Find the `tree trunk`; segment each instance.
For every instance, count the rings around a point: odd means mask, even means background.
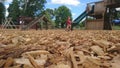
[[[61,28],[64,28],[64,23],[61,23]]]

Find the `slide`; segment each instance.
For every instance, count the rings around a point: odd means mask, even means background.
[[[72,24],[74,26],[79,24],[80,22],[81,21],[86,17],[88,13],[85,11],[75,19]]]
[[[94,13],[94,7],[96,6],[92,5],[90,8],[92,9],[88,12],[86,10],[73,21],[72,26],[73,27],[79,24],[81,20],[82,21],[88,14],[90,14]]]

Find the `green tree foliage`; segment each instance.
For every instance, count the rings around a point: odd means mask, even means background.
[[[45,5],[44,5],[46,2],[46,0],[20,0],[20,5],[22,9],[22,15],[31,17],[38,16],[39,16],[44,9]]]
[[[61,28],[64,28],[65,23],[66,25],[66,21],[68,17],[69,16],[70,16],[72,20],[72,15],[70,9],[63,5],[63,6],[58,7],[58,9],[55,9],[55,19],[56,25],[58,28],[60,23],[61,24]]]
[[[54,17],[54,10],[49,8],[48,7],[45,11],[44,9],[44,13],[48,19],[52,21],[52,20]]]
[[[54,20],[53,22],[54,17],[55,13],[54,15],[54,10],[49,8],[46,9],[46,11],[45,9],[43,14],[45,14],[45,15],[52,25],[55,26]]]
[[[9,6],[8,11],[9,13],[8,17],[10,17],[14,20],[12,21],[17,21],[17,20],[20,15],[19,2],[18,0],[13,0],[13,1]]]
[[[19,18],[17,17],[21,16],[34,17],[41,15],[40,14],[44,9],[44,5],[46,2],[46,0],[13,0],[13,1],[10,5],[8,9],[9,14],[8,17],[11,17],[13,20],[14,21],[16,22]]]
[[[85,21],[84,21],[80,23],[79,26],[81,27],[85,27]]]
[[[1,1],[0,4],[0,25],[2,23],[2,19],[6,18],[5,17],[5,7],[3,3]]]

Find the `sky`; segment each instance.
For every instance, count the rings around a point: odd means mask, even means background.
[[[71,11],[73,18],[74,19],[78,17],[81,13],[85,11],[86,7],[86,5],[87,3],[99,1],[100,0],[45,0],[48,2],[45,4],[45,8],[49,8],[54,9],[59,7],[60,6],[64,5],[68,7]],[[13,1],[11,0],[6,0],[5,4],[6,8],[8,8],[10,3]],[[6,12],[6,17],[8,14],[8,12]]]

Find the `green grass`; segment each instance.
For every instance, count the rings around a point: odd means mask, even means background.
[[[85,30],[85,27],[74,27],[74,29]]]
[[[115,30],[120,30],[120,26],[113,26],[112,29]]]
[[[120,30],[120,26],[118,25],[114,26],[112,26],[112,29],[115,30]],[[77,27],[73,28],[76,29],[85,30],[85,27]]]

